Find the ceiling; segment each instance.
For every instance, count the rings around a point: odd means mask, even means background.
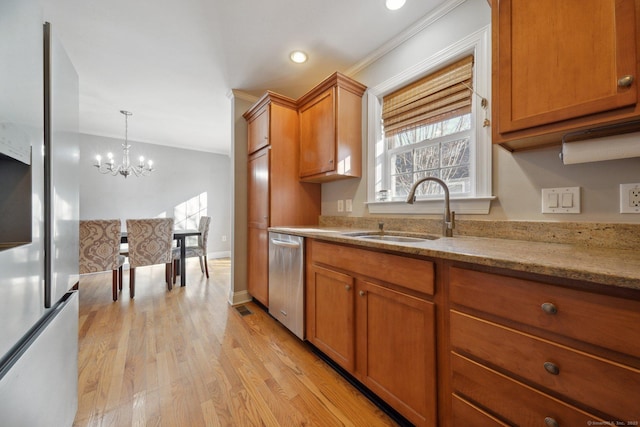
[[[118,110],[129,110],[134,114],[129,120],[129,136],[131,140],[229,155],[231,146],[231,111],[230,90],[235,89],[258,96],[268,89],[296,99],[334,71],[346,72],[363,61],[441,4],[445,0],[409,0],[401,10],[387,11],[382,0],[133,0],[42,0],[45,21],[51,22],[53,34],[61,40],[79,76],[80,92],[80,129],[82,133],[119,138],[124,137],[124,118]],[[310,54],[306,64],[295,64],[288,59],[289,52],[300,48]]]

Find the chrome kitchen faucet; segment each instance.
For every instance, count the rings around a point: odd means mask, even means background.
[[[438,183],[443,189],[445,194],[444,203],[443,237],[453,237],[452,231],[455,226],[455,212],[451,212],[450,207],[450,199],[449,190],[447,184],[439,178],[431,177],[426,177],[420,179],[413,184],[406,201],[409,205],[414,203],[416,198],[415,193],[418,185],[426,181],[432,181]]]

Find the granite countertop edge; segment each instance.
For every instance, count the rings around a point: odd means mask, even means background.
[[[291,234],[321,240],[395,252],[399,254],[409,254],[477,264],[481,265],[600,284],[635,290],[640,290],[640,253],[634,250],[603,248],[589,248],[576,245],[481,237],[457,236],[448,238],[443,237],[418,243],[398,243],[363,239],[345,234],[363,232],[375,233],[376,230],[363,230],[348,228],[312,226],[313,227],[270,227],[269,231]],[[387,234],[395,234],[393,230]]]

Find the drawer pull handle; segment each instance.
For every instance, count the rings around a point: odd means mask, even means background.
[[[626,75],[618,79],[617,84],[618,82],[618,87],[622,88],[625,87],[630,87],[634,81],[634,77],[631,75]]]
[[[560,371],[558,366],[551,362],[545,362],[544,365],[543,364],[545,370],[549,373],[553,375],[559,375],[559,373]]]
[[[541,307],[544,312],[548,314],[556,314],[558,311],[556,306],[552,303],[551,303],[546,302],[542,304]]]
[[[559,427],[559,423],[553,418],[549,417],[545,417],[545,419],[544,421],[546,426],[551,427]]]

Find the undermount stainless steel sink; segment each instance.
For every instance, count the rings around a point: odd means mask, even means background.
[[[395,236],[384,235],[376,234],[366,236],[358,236],[362,239],[375,240],[383,240],[389,242],[401,242],[405,243],[414,242],[423,242],[429,239],[423,239],[419,237]]]
[[[367,235],[363,236],[358,236],[363,239],[376,240],[395,242],[401,242],[405,243],[414,242],[420,242],[428,240],[434,240],[438,238],[435,236],[430,236],[426,238],[421,238],[404,236],[384,235]]]
[[[434,235],[396,232],[373,232],[361,231],[359,232],[346,232],[341,234],[346,236],[369,240],[375,240],[400,243],[415,243],[439,239],[439,236]]]

